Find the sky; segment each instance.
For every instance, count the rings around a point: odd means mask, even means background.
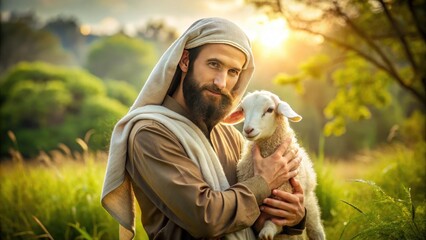
[[[148,20],[165,20],[171,26],[175,27],[179,33],[183,32],[191,23],[200,18],[207,17],[223,17],[235,22],[239,25],[246,31],[250,32],[253,24],[262,20],[261,12],[244,3],[244,0],[3,0],[1,8],[2,15],[12,11],[24,12],[33,11],[43,21],[50,19],[59,15],[76,17],[82,25],[90,26],[93,31],[107,34],[116,32],[118,28],[123,28],[131,34],[137,27],[143,27]]]

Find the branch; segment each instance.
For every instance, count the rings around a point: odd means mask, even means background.
[[[341,11],[340,7],[337,2],[338,1],[334,0],[333,3],[334,3],[336,12],[337,12],[352,29],[358,36],[365,40],[370,47],[376,52],[378,53],[381,58],[389,68],[391,75],[397,77],[395,78],[399,78],[398,74],[392,63],[379,47],[372,41],[370,37],[366,35],[363,31],[358,28],[346,14]]]
[[[422,95],[422,93],[414,88],[406,84],[394,67],[392,63],[389,59],[384,53],[377,45],[374,41],[356,26],[347,15],[343,13],[338,5],[337,1],[333,2],[335,6],[337,13],[339,14],[358,36],[365,40],[372,49],[379,54],[380,58],[384,61],[385,65],[384,65],[366,53],[361,50],[338,39],[332,37],[320,32],[315,31],[311,29],[304,27],[295,26],[281,4],[280,5],[280,0],[276,0],[275,6],[279,6],[277,13],[278,12],[283,15],[289,25],[291,29],[299,30],[307,32],[311,34],[322,36],[326,41],[333,43],[343,48],[354,52],[368,61],[380,69],[386,72],[395,79],[400,86],[405,89],[412,94],[426,107],[426,96]],[[299,20],[299,22],[304,22],[303,20]]]
[[[314,35],[318,35],[322,37],[327,41],[337,45],[343,48],[354,52],[359,55],[363,58],[370,62],[374,65],[380,69],[381,69],[389,74],[393,75],[390,69],[386,68],[386,66],[385,66],[369,55],[361,50],[356,48],[353,46],[346,43],[345,42],[322,33],[306,28],[301,27],[297,27],[289,23],[289,27],[293,29],[298,30],[304,31]]]
[[[407,1],[409,10],[411,13],[413,17],[414,22],[418,31],[421,35],[423,39],[424,42],[426,42],[426,33],[424,29],[423,29],[421,24],[421,20],[419,20],[417,13],[416,13],[414,5],[412,0],[409,0]]]
[[[417,64],[416,64],[412,53],[406,40],[398,26],[395,20],[390,12],[387,7],[383,0],[378,0],[380,3],[384,11],[386,16],[394,29],[403,47],[405,53],[415,73],[416,71],[417,73]]]
[[[354,52],[374,65],[378,68],[386,72],[390,75],[397,81],[400,86],[410,92],[424,105],[426,105],[426,97],[421,94],[421,92],[420,92],[415,89],[404,83],[403,79],[398,75],[393,74],[392,71],[382,64],[367,54],[360,50],[344,42],[334,38],[326,35],[322,33],[313,31],[314,30],[299,27],[295,27],[291,24],[289,22],[289,27],[296,30],[299,30],[307,32],[311,34],[322,36],[324,39],[331,43],[333,43],[345,49],[347,49]]]

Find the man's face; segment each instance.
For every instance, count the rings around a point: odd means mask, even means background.
[[[224,44],[208,44],[202,48],[198,56],[193,63],[189,63],[189,68],[184,80],[183,89],[183,93],[185,98],[185,102],[192,116],[195,120],[205,122],[208,127],[212,127],[216,124],[228,114],[234,100],[233,90],[239,78],[243,66],[245,62],[245,55],[239,50],[231,46]]]

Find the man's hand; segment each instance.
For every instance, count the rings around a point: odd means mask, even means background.
[[[294,177],[298,174],[298,168],[301,162],[301,158],[298,154],[298,150],[287,151],[288,148],[291,142],[291,139],[287,139],[284,143],[279,146],[275,152],[264,159],[260,154],[259,146],[255,145],[252,150],[254,166],[254,174],[262,176],[266,181],[271,190],[277,188],[290,179]]]
[[[264,223],[266,216],[272,216],[271,220],[274,223],[281,226],[294,226],[300,223],[305,215],[304,200],[304,195],[303,190],[299,182],[295,179],[291,177],[290,182],[293,188],[293,193],[288,193],[277,189],[273,190],[273,196],[265,199],[261,208],[262,213],[258,220]]]

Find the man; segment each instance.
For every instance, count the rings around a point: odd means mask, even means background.
[[[133,193],[141,207],[143,225],[150,239],[255,239],[253,232],[258,232],[265,219],[272,218],[275,223],[286,226],[286,233],[299,232],[304,228],[302,220],[306,214],[303,205],[303,192],[297,181],[291,180],[295,189],[294,195],[273,189],[296,176],[300,159],[295,152],[286,152],[288,142],[279,147],[274,154],[265,158],[261,157],[257,148],[253,149],[255,158],[254,177],[244,182],[237,183],[236,174],[236,164],[242,151],[243,139],[235,128],[220,123],[238,103],[245,91],[254,69],[253,58],[248,38],[238,26],[226,20],[217,18],[210,18],[197,21],[168,49],[157,64],[128,114],[118,122],[112,134],[110,152],[102,196],[102,204],[120,223],[120,238],[131,239],[134,235],[134,222]]]

